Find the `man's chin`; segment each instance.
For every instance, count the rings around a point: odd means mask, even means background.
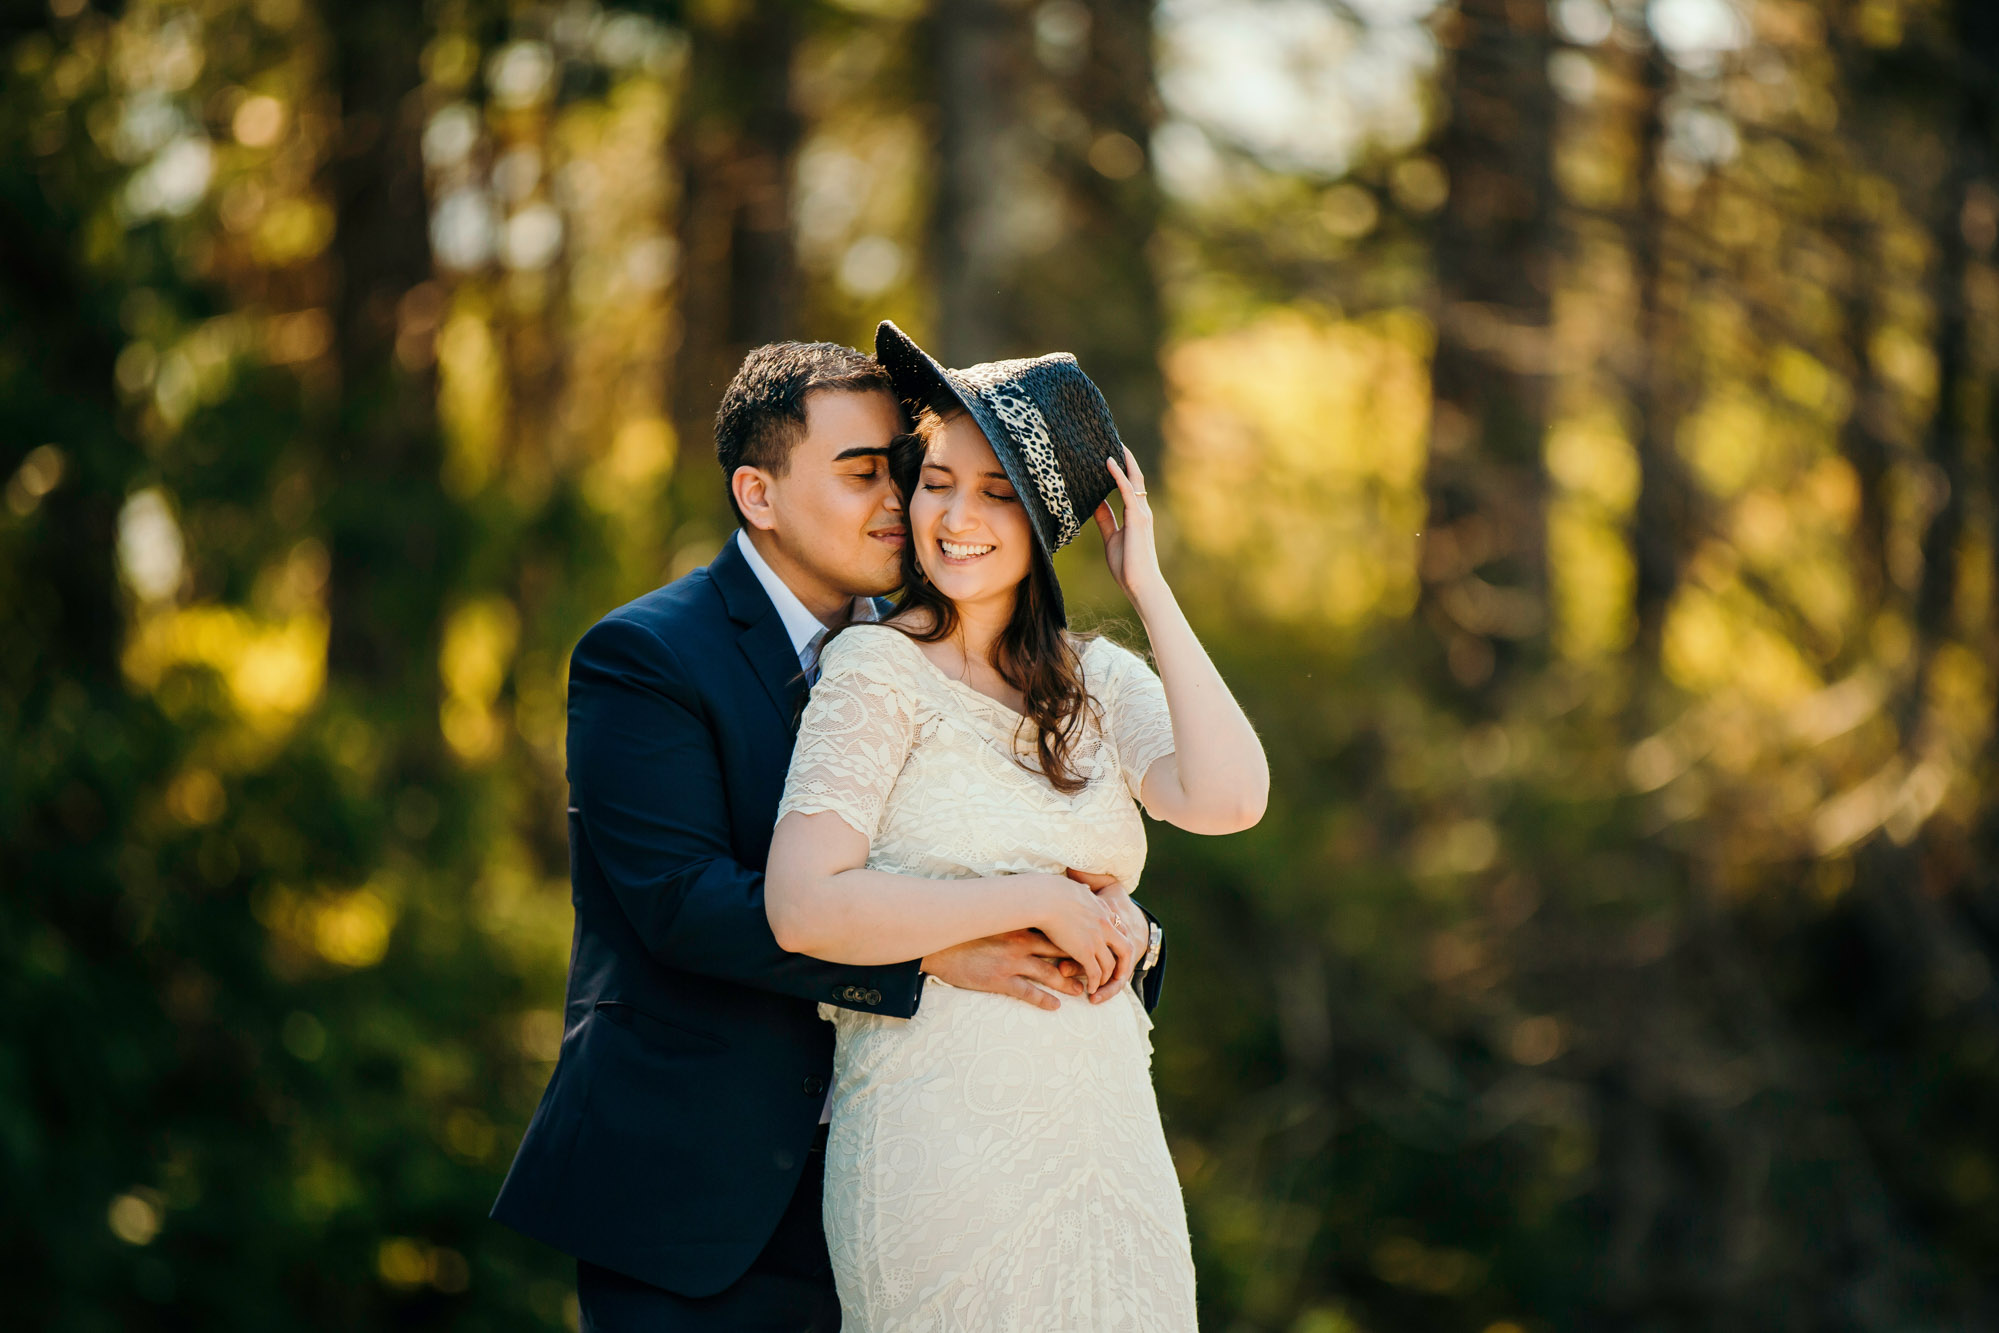
[[[900,567],[898,562],[867,587],[861,595],[872,597],[885,597],[897,592],[901,587]]]
[[[881,597],[897,591],[901,586],[901,546],[871,538],[869,544],[886,552],[884,557],[865,566],[857,564],[843,581],[845,586],[851,589],[856,596]]]

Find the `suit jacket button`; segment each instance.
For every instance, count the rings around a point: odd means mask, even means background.
[[[776,1168],[780,1170],[790,1170],[796,1161],[795,1155],[786,1150],[777,1150],[773,1156],[773,1161]]]
[[[865,998],[865,1002],[870,1005],[879,1005],[882,1001],[882,994],[877,990],[871,988],[866,991]]]
[[[807,1076],[803,1081],[802,1085],[803,1093],[807,1096],[820,1096],[826,1091],[825,1081],[817,1076]]]

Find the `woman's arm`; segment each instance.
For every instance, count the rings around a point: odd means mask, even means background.
[[[869,840],[836,813],[791,811],[780,819],[773,836],[765,876],[765,906],[780,948],[847,965],[894,962],[928,955],[967,941],[1021,929],[1038,929],[1082,966],[1090,992],[1128,971],[1143,948],[1121,932],[1115,913],[1086,886],[1059,875],[1010,875],[971,880],[934,880],[865,869]]]
[[[1156,817],[1198,834],[1227,834],[1247,829],[1260,821],[1267,802],[1269,783],[1267,760],[1255,731],[1206,653],[1159,570],[1143,475],[1128,448],[1123,461],[1107,460],[1125,502],[1122,526],[1112,515],[1107,502],[1095,512],[1113,575],[1128,594],[1146,629],[1171,716],[1175,752],[1154,762],[1143,775],[1141,795],[1147,809]]]
[[[1170,589],[1162,581],[1153,592],[1132,598],[1147,632],[1171,714],[1175,751],[1150,765],[1140,788],[1145,807],[1155,816],[1194,833],[1216,835],[1238,832],[1256,825],[1266,809],[1269,783],[1267,761],[1257,735],[1193,632]]]

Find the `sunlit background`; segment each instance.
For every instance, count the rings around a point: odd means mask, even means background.
[[[555,1330],[575,1325],[569,1263],[483,1217],[554,1060],[570,925],[562,768],[567,651],[601,613],[707,561],[730,528],[707,422],[744,349],[781,336],[867,342],[889,316],[954,363],[1061,348],[1077,352],[1158,480],[1171,575],[1271,749],[1272,811],[1252,834],[1206,841],[1159,828],[1142,893],[1172,941],[1154,1068],[1193,1229],[1205,1327],[1247,1333],[1999,1329],[1999,742],[1993,734],[1999,331],[1999,8],[1980,0],[701,0],[622,6],[494,0],[15,0],[0,18],[0,676],[0,1307],[10,1328]],[[1088,534],[1062,565],[1084,620],[1138,643]]]

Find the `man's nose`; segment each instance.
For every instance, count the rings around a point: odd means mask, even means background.
[[[886,497],[884,501],[884,508],[890,512],[900,514],[904,508],[902,499],[899,490],[891,483],[886,489]]]

